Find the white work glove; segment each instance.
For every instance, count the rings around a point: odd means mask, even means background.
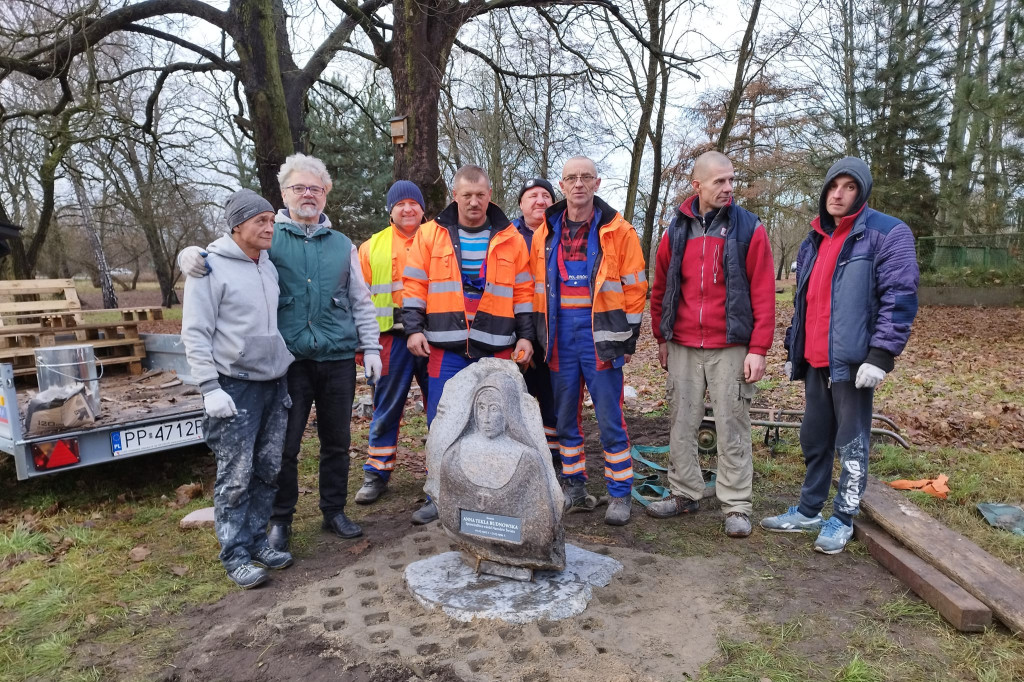
[[[206,260],[207,252],[197,246],[190,246],[183,249],[178,256],[178,265],[181,272],[187,276],[197,278],[205,277],[211,270]]]
[[[792,380],[793,374],[793,363],[787,360],[784,365],[784,375],[787,380]]]
[[[210,417],[221,418],[228,418],[237,414],[237,410],[233,400],[223,389],[218,388],[204,395],[204,407],[206,412]]]
[[[859,389],[866,388],[874,388],[878,386],[886,376],[886,372],[880,368],[869,363],[862,363],[858,370],[855,381],[855,387]]]
[[[364,370],[364,375],[367,379],[367,383],[372,386],[378,381],[382,374],[382,362],[379,354],[364,354],[363,360]]]

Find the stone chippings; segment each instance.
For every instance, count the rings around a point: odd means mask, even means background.
[[[564,571],[536,571],[532,582],[516,581],[490,575],[477,574],[462,561],[459,552],[448,552],[412,563],[405,570],[405,581],[413,595],[420,603],[429,608],[439,608],[456,620],[468,622],[475,618],[496,619],[515,624],[522,624],[543,619],[556,621],[583,613],[592,596],[592,588],[607,586],[613,575],[622,569],[622,564],[614,559],[566,544],[566,567]]]

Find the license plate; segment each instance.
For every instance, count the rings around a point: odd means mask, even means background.
[[[202,441],[204,437],[202,429],[202,418],[198,417],[159,424],[152,424],[135,428],[111,432],[111,450],[113,456],[131,453],[137,453],[162,449],[175,445]]]

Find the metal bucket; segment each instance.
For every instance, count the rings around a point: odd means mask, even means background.
[[[87,399],[95,415],[100,415],[100,401],[99,380],[93,346],[89,345],[67,345],[61,346],[38,348],[35,351],[36,370],[39,390],[43,391],[54,386],[67,386],[77,383],[85,384]]]

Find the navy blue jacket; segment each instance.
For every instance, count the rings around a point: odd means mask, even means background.
[[[919,276],[913,236],[908,226],[900,220],[866,207],[857,218],[841,249],[831,284],[831,312],[829,334],[829,368],[832,381],[852,381],[860,363],[869,362],[888,372],[893,368],[894,360],[905,348],[918,307],[917,293]],[[786,333],[785,346],[789,352],[788,358],[793,364],[793,379],[804,379],[808,365],[804,356],[807,285],[823,236],[812,230],[800,247],[797,259],[797,285],[792,322]]]

